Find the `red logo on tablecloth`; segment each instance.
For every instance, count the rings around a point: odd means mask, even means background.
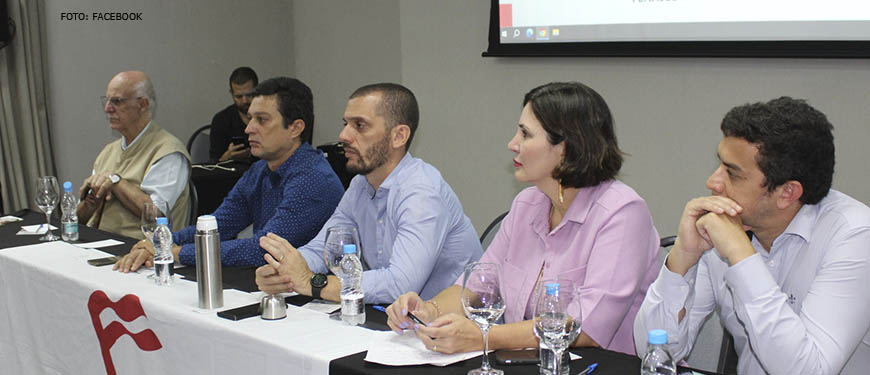
[[[104,309],[109,308],[115,311],[118,316],[126,322],[130,322],[145,314],[138,297],[131,294],[126,295],[116,302],[112,302],[103,291],[97,290],[91,294],[88,303],[88,308],[100,345],[104,362],[108,375],[117,375],[111,356],[110,349],[121,335],[129,335],[140,349],[144,351],[152,351],[160,349],[162,345],[152,330],[147,329],[137,333],[131,333],[121,322],[113,321],[104,328],[99,316]]]

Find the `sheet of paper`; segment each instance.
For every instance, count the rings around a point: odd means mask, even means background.
[[[439,366],[445,366],[482,355],[481,351],[452,354],[444,354],[428,350],[413,331],[405,331],[401,336],[391,331],[373,332],[365,361],[386,365],[397,366],[428,364]]]
[[[89,248],[93,249],[97,248],[108,247],[123,244],[123,242],[116,240],[112,239],[104,240],[86,243],[73,243],[73,245],[82,248]]]
[[[46,233],[48,229],[47,229],[45,224],[40,225],[39,224],[35,225],[22,226],[21,229],[16,235],[41,235]],[[58,228],[50,224],[51,230],[56,230]]]
[[[340,303],[336,302],[327,301],[321,300],[312,300],[312,301],[302,306],[302,307],[327,314],[330,314],[340,309],[341,307]]]

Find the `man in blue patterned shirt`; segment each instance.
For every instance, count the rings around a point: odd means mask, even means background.
[[[303,82],[292,78],[280,77],[264,81],[254,89],[249,114],[252,118],[244,131],[248,134],[252,155],[262,159],[253,164],[237,183],[214,214],[217,220],[221,238],[221,259],[224,266],[254,266],[264,264],[264,250],[260,248],[259,238],[273,233],[296,243],[306,243],[314,237],[335,209],[343,194],[343,186],[321,153],[310,145],[314,121],[312,92]],[[142,264],[150,265],[153,260],[153,245],[145,240],[135,244],[130,253],[117,262],[114,268],[122,272],[136,271]],[[190,226],[173,234],[173,256],[183,264],[195,264],[194,234],[196,226]],[[240,231],[253,223],[254,238],[234,239]]]
[[[351,95],[344,114],[345,125],[338,138],[345,146],[348,170],[358,174],[352,181],[336,210],[313,240],[297,250],[298,243],[272,234],[260,239],[260,246],[268,252],[265,257],[268,264],[257,269],[256,280],[260,289],[268,293],[296,291],[301,294],[336,301],[340,298],[341,281],[334,275],[324,275],[328,271],[322,254],[327,229],[337,225],[354,226],[359,232],[364,270],[362,281],[366,303],[390,303],[403,293],[413,291],[428,299],[453,283],[463,271],[466,264],[479,259],[482,251],[477,235],[455,194],[436,168],[410,155],[407,151],[417,126],[419,115],[416,99],[411,91],[400,85],[387,83],[364,86]]]

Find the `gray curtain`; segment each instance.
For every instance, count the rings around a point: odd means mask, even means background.
[[[36,176],[56,175],[49,126],[44,65],[44,31],[41,27],[44,23],[44,0],[9,0],[9,14],[17,29],[10,44],[0,51],[0,163],[0,194],[3,210],[9,212],[35,206],[32,199]]]

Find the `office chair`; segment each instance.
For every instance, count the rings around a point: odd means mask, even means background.
[[[480,238],[480,240],[483,250],[485,251],[499,230],[501,221],[505,218],[509,211],[506,211],[495,218],[488,226],[484,231]]]
[[[189,204],[188,221],[188,225],[195,225],[198,215],[198,193],[195,185],[192,179],[189,182]]]
[[[356,174],[349,172],[346,168],[347,159],[345,156],[343,146],[340,142],[334,142],[321,145],[316,147],[319,150],[323,152],[324,156],[340,180],[346,191],[352,179]]]
[[[187,143],[187,150],[191,157],[192,164],[208,163],[210,158],[209,159],[210,137],[209,135],[211,124],[199,128],[192,134]]]

